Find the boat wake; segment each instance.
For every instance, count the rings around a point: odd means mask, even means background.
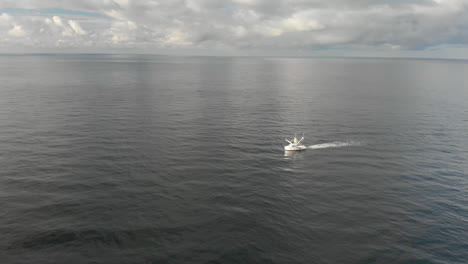
[[[345,142],[341,142],[335,141],[336,142],[324,143],[320,144],[312,145],[307,148],[312,149],[317,149],[334,148],[338,148],[350,146],[357,146],[362,145],[358,142],[352,141]]]

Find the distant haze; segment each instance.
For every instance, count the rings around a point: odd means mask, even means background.
[[[195,55],[223,55],[344,56],[420,57],[439,58],[468,58],[468,0],[358,0],[354,1],[342,0],[232,0],[228,1],[212,0],[134,1],[126,0],[85,0],[81,1],[35,0],[2,0],[0,4],[0,53],[44,52],[65,53],[149,53]]]

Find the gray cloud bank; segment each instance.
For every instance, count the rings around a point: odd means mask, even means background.
[[[125,0],[87,0],[81,1],[59,0],[2,0],[0,4],[0,51],[7,52],[19,49],[28,50],[73,50],[86,51],[122,49],[131,51],[178,50],[213,50],[239,53],[253,51],[318,51],[332,54],[337,51],[354,53],[366,50],[390,53],[405,51],[437,50],[450,48],[466,51],[468,40],[468,0],[351,0],[228,0],[164,0],[137,1]]]

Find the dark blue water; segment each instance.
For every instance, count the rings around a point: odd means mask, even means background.
[[[349,263],[468,263],[468,62],[435,60],[230,58],[94,55],[59,55],[55,56],[1,56],[0,64],[0,263]],[[286,156],[282,148],[295,132],[305,134],[308,151]]]

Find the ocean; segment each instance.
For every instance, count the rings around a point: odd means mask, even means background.
[[[0,55],[0,263],[109,263],[353,263],[360,264],[383,263],[468,263],[468,61],[455,60],[343,58],[204,57],[138,55]],[[305,137],[306,152],[284,153],[284,145],[295,135]]]

